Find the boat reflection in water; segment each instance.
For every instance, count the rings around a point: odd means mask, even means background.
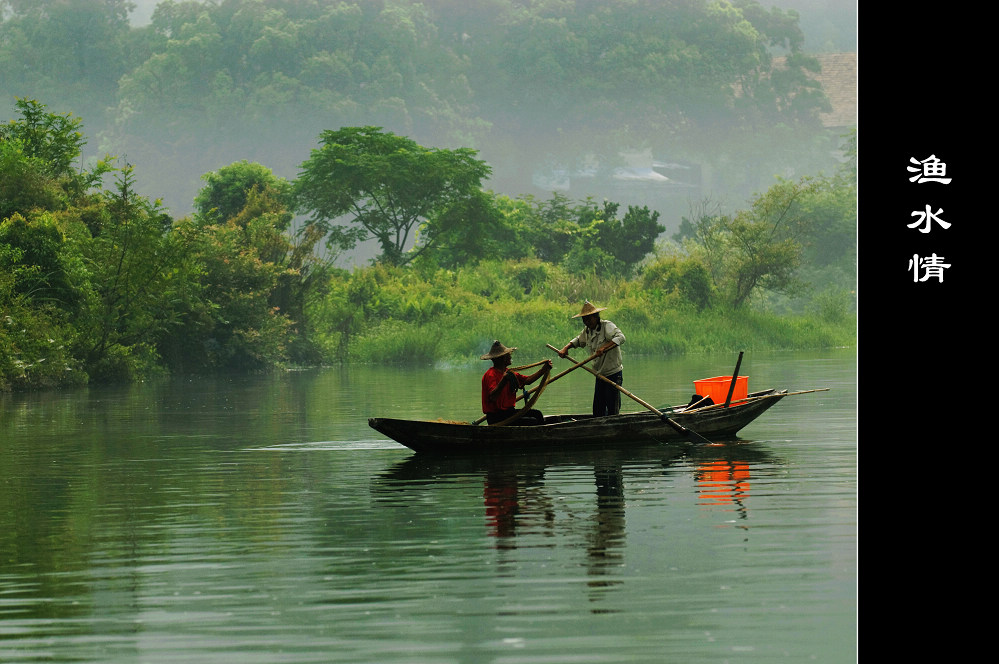
[[[539,454],[521,454],[459,457],[455,458],[413,455],[375,479],[375,493],[388,493],[411,504],[418,496],[405,497],[408,491],[418,492],[425,501],[430,484],[446,492],[438,483],[469,485],[470,481],[481,483],[481,519],[500,556],[496,563],[501,573],[515,574],[519,559],[513,554],[520,548],[527,552],[564,545],[577,546],[585,550],[586,582],[594,600],[623,581],[616,572],[624,563],[628,501],[645,492],[649,482],[672,482],[685,474],[694,480],[699,505],[714,508],[737,509],[744,519],[752,464],[774,460],[772,456],[748,441],[738,440],[708,445],[678,443],[650,445],[624,450],[581,450],[575,453],[564,451]],[[664,504],[655,509],[669,510],[671,506]]]

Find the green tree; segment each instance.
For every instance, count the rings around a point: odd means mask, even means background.
[[[284,208],[291,207],[291,184],[284,179],[275,176],[270,169],[260,164],[242,160],[202,176],[205,185],[194,198],[195,210],[202,219],[218,222],[224,222],[240,214],[246,206],[251,191],[255,188],[259,191],[270,190]]]
[[[47,172],[56,177],[74,177],[76,173],[73,168],[73,163],[79,156],[82,147],[86,142],[80,129],[81,119],[72,117],[68,114],[55,114],[47,111],[45,105],[33,99],[17,98],[16,105],[21,118],[9,121],[6,126],[0,126],[0,140],[20,140],[23,152],[28,157],[38,159],[44,164]]]
[[[419,2],[245,0],[220,2],[161,2],[143,39],[149,56],[121,76],[114,123],[107,136],[112,149],[144,164],[155,159],[179,174],[200,173],[242,157],[264,162],[276,170],[290,171],[302,161],[289,146],[306,144],[325,128],[377,123],[405,135],[432,137],[436,141],[466,145],[483,130],[464,71],[468,64],[448,49],[439,48],[436,30]],[[159,183],[188,202],[199,186],[189,176]]]
[[[50,113],[45,105],[34,99],[18,98],[15,104],[20,117],[0,126],[0,204],[0,220],[16,211],[26,212],[33,207],[52,210],[64,207],[72,199],[82,196],[112,169],[107,160],[99,161],[92,170],[76,169],[73,164],[79,159],[85,141],[82,131],[82,120],[69,114]]]
[[[52,175],[43,160],[26,155],[20,140],[0,138],[0,221],[18,213],[27,214],[34,208],[49,210],[61,209],[67,205],[67,196],[60,180]]]
[[[320,137],[321,148],[313,150],[311,158],[302,164],[302,171],[294,187],[300,210],[311,213],[312,222],[330,233],[330,244],[346,249],[354,247],[358,241],[375,238],[381,247],[381,259],[392,265],[406,264],[445,238],[479,232],[474,225],[477,217],[460,224],[449,214],[458,206],[466,206],[481,193],[481,181],[492,172],[486,163],[475,158],[476,151],[465,148],[451,150],[423,147],[410,139],[373,127],[346,127],[336,131],[324,131]],[[344,226],[333,223],[346,215],[354,226]],[[418,230],[421,238],[414,246]]]
[[[193,299],[182,327],[160,343],[171,366],[183,371],[200,370],[206,368],[257,369],[286,364],[289,360],[301,363],[318,362],[318,352],[314,344],[306,309],[309,297],[323,287],[330,268],[329,261],[318,258],[313,250],[323,236],[314,226],[305,226],[296,233],[291,232],[292,213],[288,207],[290,184],[261,165],[241,161],[204,176],[205,185],[196,198],[196,217],[178,223],[175,231],[192,246],[191,259],[197,266],[197,298]]]
[[[432,241],[436,247],[430,256],[423,255],[418,262],[450,269],[468,265],[473,265],[486,258],[505,258],[527,255],[526,248],[519,243],[514,229],[498,206],[496,197],[488,192],[478,191],[447,209],[438,219],[438,224],[422,229],[418,238],[420,242]]]
[[[517,206],[515,219],[518,229],[537,258],[555,264],[561,264],[571,252],[577,241],[580,230],[576,222],[577,214],[576,207],[568,197],[556,192],[551,198],[539,200],[529,195],[520,198],[527,206]]]
[[[593,228],[595,232],[584,236],[587,240],[588,249],[598,249],[612,257],[616,265],[615,273],[627,276],[641,260],[654,250],[656,238],[665,230],[664,226],[658,223],[659,212],[650,210],[647,206],[640,207],[630,206],[622,218],[618,219],[620,203],[605,200],[600,208],[591,200],[587,200],[579,210],[577,223],[584,228]]]
[[[643,268],[641,275],[641,283],[644,290],[650,293],[657,292],[673,298],[677,306],[692,305],[699,311],[711,305],[715,295],[709,272],[703,263],[695,258],[677,252],[659,256]]]
[[[32,95],[62,106],[73,108],[84,117],[102,125],[117,96],[118,79],[136,64],[135,57],[141,57],[141,49],[136,49],[128,16],[134,5],[128,0],[8,0],[0,4],[0,94],[4,100],[30,89]]]
[[[188,275],[180,268],[185,250],[174,235],[167,233],[172,220],[159,206],[134,192],[134,169],[127,165],[118,171],[115,190],[104,192],[98,204],[89,239],[83,239],[82,251],[89,269],[89,296],[86,310],[80,321],[82,352],[88,372],[97,381],[124,381],[148,374],[157,368],[159,360],[156,350],[156,340],[176,325],[180,316],[179,303],[189,282]]]
[[[551,198],[540,200],[532,196],[524,196],[514,201],[507,199],[502,206],[508,225],[519,238],[509,244],[521,248],[517,253],[492,256],[496,258],[519,258],[529,253],[546,262],[566,265],[573,272],[597,273],[623,276],[628,275],[641,260],[654,249],[656,237],[665,229],[658,221],[659,213],[644,207],[630,206],[624,216],[619,218],[620,203],[606,200],[599,204],[589,198],[580,202],[573,202],[563,194],[555,193]]]
[[[286,338],[280,347],[286,349],[288,359],[303,364],[318,361],[318,352],[313,342],[312,328],[306,309],[309,299],[322,292],[337,254],[327,254],[322,258],[315,250],[323,238],[322,232],[314,225],[303,225],[294,233],[291,229],[293,215],[289,208],[290,183],[271,174],[271,179],[260,183],[251,177],[243,186],[246,196],[245,203],[238,213],[228,219],[228,224],[245,229],[245,250],[255,252],[264,267],[273,266],[278,279],[269,290],[259,291],[274,312],[286,321]],[[267,358],[269,362],[283,361],[284,355]]]
[[[857,234],[857,151],[856,132],[847,135],[844,151],[846,159],[833,176],[816,178],[815,187],[810,196],[801,200],[807,214],[813,221],[806,246],[805,259],[817,268],[837,264],[852,271],[855,267]]]
[[[180,371],[255,370],[281,365],[289,359],[287,341],[292,321],[269,301],[286,268],[262,258],[261,252],[267,252],[283,239],[266,216],[256,216],[243,222],[234,218],[220,224],[197,225],[188,220],[179,221],[175,231],[191,246],[198,272],[197,295],[181,326],[172,337],[161,342],[171,365]]]
[[[782,48],[797,57],[804,41],[796,13],[774,9],[767,11],[753,0],[735,3],[700,0],[667,3],[660,0],[579,0],[568,2],[509,3],[502,13],[491,12],[493,25],[476,25],[470,16],[462,26],[462,35],[469,35],[470,77],[478,100],[498,134],[511,141],[514,136],[528,136],[540,155],[550,153],[568,162],[589,151],[610,155],[655,136],[669,137],[671,148],[702,143],[706,137],[727,140],[732,127],[761,127],[784,123],[816,125],[816,100],[809,95],[817,84],[800,72],[807,63],[794,57],[776,71],[771,52]],[[448,10],[447,0],[431,0],[428,5]]]
[[[13,389],[78,385],[86,382],[86,375],[79,370],[79,364],[71,351],[75,333],[65,313],[49,302],[40,302],[32,297],[32,293],[23,293],[23,280],[37,278],[37,268],[22,264],[22,250],[13,247],[0,240],[0,392]],[[0,222],[0,233],[4,224]]]
[[[73,285],[65,261],[65,239],[55,220],[47,214],[26,218],[17,213],[0,222],[0,244],[17,251],[6,253],[7,261],[0,261],[0,266],[16,275],[12,291],[32,301],[53,303],[57,308],[69,310],[78,302],[78,294]]]
[[[26,218],[18,213],[0,221],[0,389],[79,385],[87,380],[75,355],[77,334],[72,323],[79,312],[81,296],[76,280],[80,265],[74,245],[67,241],[55,216],[47,211],[38,211]]]
[[[698,221],[695,233],[696,254],[711,272],[714,284],[724,293],[727,300],[734,307],[743,306],[756,291],[765,290],[787,294],[799,293],[804,285],[796,274],[801,262],[803,243],[812,226],[812,221],[801,203],[814,193],[816,185],[809,177],[796,182],[780,180],[766,192],[755,197],[748,209],[739,211],[733,216],[705,216]]]

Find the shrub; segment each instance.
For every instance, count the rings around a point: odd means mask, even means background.
[[[700,312],[710,305],[715,294],[708,268],[694,257],[666,256],[648,265],[643,272],[642,279],[643,286],[648,290],[657,290],[672,296],[671,301],[679,306],[689,302]]]

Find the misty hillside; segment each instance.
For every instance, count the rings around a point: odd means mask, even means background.
[[[839,138],[849,127],[824,127],[819,117],[831,107],[815,76],[819,68],[815,53],[855,49],[856,4],[815,0],[782,0],[776,8],[749,1],[734,2],[723,11],[706,2],[676,3],[649,0],[559,3],[555,14],[546,3],[445,0],[408,1],[240,0],[160,3],[153,21],[153,0],[43,0],[11,6],[0,22],[0,106],[9,118],[15,97],[36,98],[53,110],[83,117],[88,157],[110,153],[134,165],[141,193],[162,200],[174,216],[188,214],[204,174],[241,159],[262,163],[281,177],[294,179],[322,130],[374,124],[432,147],[474,147],[493,170],[488,186],[502,193],[604,198],[658,208],[668,231],[674,230],[693,202],[707,199],[734,206],[775,179],[834,169]]]

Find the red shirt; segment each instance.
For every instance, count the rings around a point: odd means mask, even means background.
[[[496,395],[494,400],[489,398],[489,395],[503,377],[506,371],[492,367],[485,372],[482,378],[482,393],[481,397],[483,413],[496,412],[514,408],[516,403],[516,392],[512,385],[507,385]],[[517,377],[518,385],[523,386],[526,381],[526,377],[516,372],[511,372]]]

